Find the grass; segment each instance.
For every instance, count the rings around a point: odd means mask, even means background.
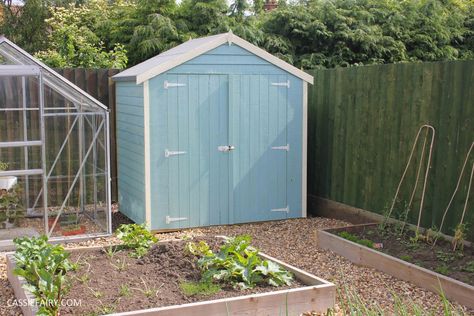
[[[221,289],[219,285],[209,282],[188,282],[182,281],[180,284],[181,291],[187,296],[192,296],[199,295],[208,296],[216,293],[220,291]]]
[[[386,306],[382,307],[376,303],[370,303],[363,300],[358,294],[355,289],[346,286],[339,290],[337,294],[338,294],[341,310],[337,312],[333,310],[328,310],[326,315],[331,316],[339,315],[350,316],[375,316],[386,315],[409,316],[423,316],[427,315],[432,316],[438,315],[453,316],[468,316],[464,311],[453,306],[447,299],[443,293],[440,294],[440,297],[442,305],[442,312],[435,310],[427,310],[418,304],[409,299],[404,300],[395,293],[391,293],[394,302],[393,311],[388,311]]]
[[[127,297],[131,295],[131,291],[128,285],[124,284],[123,284],[120,286],[119,295],[123,297]]]
[[[374,248],[374,244],[373,241],[366,239],[359,239],[357,236],[345,231],[341,231],[343,232],[338,233],[339,236],[350,241],[354,242],[372,249]]]
[[[435,272],[445,275],[448,275],[450,272],[450,270],[448,266],[444,264],[443,264],[439,266],[438,265],[435,269]]]

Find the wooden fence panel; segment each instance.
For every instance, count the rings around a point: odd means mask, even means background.
[[[75,68],[73,69],[54,69],[60,74],[98,100],[109,108],[110,130],[111,175],[112,179],[112,200],[117,201],[117,175],[115,125],[115,83],[109,78],[111,77],[119,72],[121,70],[113,69],[89,69]]]
[[[439,226],[441,218],[454,190],[464,159],[471,144],[474,140],[474,61],[382,65],[309,71],[315,78],[315,84],[309,90],[308,173],[308,193],[379,213],[389,208],[410,153],[418,128],[424,124],[431,124],[437,130],[423,213],[422,224],[426,227]],[[447,233],[453,234],[453,229],[459,222],[466,197],[471,167],[474,162],[473,156],[461,182],[461,186],[447,217]],[[416,149],[413,164],[408,171],[402,191],[402,200],[397,206],[397,212],[401,213],[415,183],[416,173],[421,154],[421,144]],[[470,223],[469,239],[474,240],[474,194],[471,190],[465,222]],[[409,216],[410,222],[416,222],[420,200],[422,183],[420,183]]]

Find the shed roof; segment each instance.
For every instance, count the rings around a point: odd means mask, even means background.
[[[313,84],[313,77],[305,72],[293,66],[230,32],[216,35],[200,38],[190,40],[147,60],[128,69],[112,77],[116,81],[134,80],[138,84],[143,82],[169,70],[215,48],[225,43],[238,45],[243,48],[259,57],[309,83]]]
[[[15,64],[20,65],[34,65],[44,69],[47,75],[44,77],[45,83],[50,87],[67,97],[76,102],[82,103],[81,98],[90,102],[88,103],[107,111],[109,110],[106,106],[96,99],[55,71],[43,63],[9,40],[5,37],[0,35],[0,55],[4,56]],[[0,65],[2,67],[9,67],[6,65]]]

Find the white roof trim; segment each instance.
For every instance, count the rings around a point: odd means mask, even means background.
[[[211,37],[214,38],[213,39],[185,53],[176,55],[176,57],[165,62],[150,68],[150,69],[135,76],[136,83],[139,84],[171,69],[211,50],[223,44],[228,43],[229,45],[233,43],[243,48],[257,56],[282,69],[311,84],[313,84],[314,80],[312,76],[305,72],[276,57],[262,49],[241,38],[230,32]],[[119,75],[114,76],[116,80],[120,78],[120,73]],[[129,77],[133,78],[134,76]]]
[[[46,65],[12,42],[5,37],[0,35],[0,43],[6,43],[12,47],[20,53],[25,57],[40,67],[46,70],[53,76],[63,82],[74,90],[83,95],[88,99],[101,108],[107,111],[109,110],[105,105],[71,82]]]
[[[198,56],[219,46],[227,42],[227,36],[221,36],[223,37],[218,37],[214,40],[206,43],[186,53],[177,56],[177,58],[172,59],[149,70],[136,76],[136,83],[140,84],[162,73],[188,61]]]
[[[241,38],[237,36],[230,33],[232,37],[232,42],[241,47],[282,69],[311,84],[313,84],[314,80],[312,76],[305,72],[297,68],[282,60],[260,48]]]

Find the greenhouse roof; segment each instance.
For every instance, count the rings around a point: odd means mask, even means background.
[[[51,68],[46,65],[3,36],[0,36],[0,69],[8,70],[8,68],[12,68],[16,65],[21,65],[36,66],[43,69],[43,79],[47,85],[61,94],[75,102],[89,107],[94,106],[98,107],[104,110],[108,110],[106,106],[59,74]],[[16,70],[22,70],[15,66]],[[2,73],[0,70],[0,76]]]

